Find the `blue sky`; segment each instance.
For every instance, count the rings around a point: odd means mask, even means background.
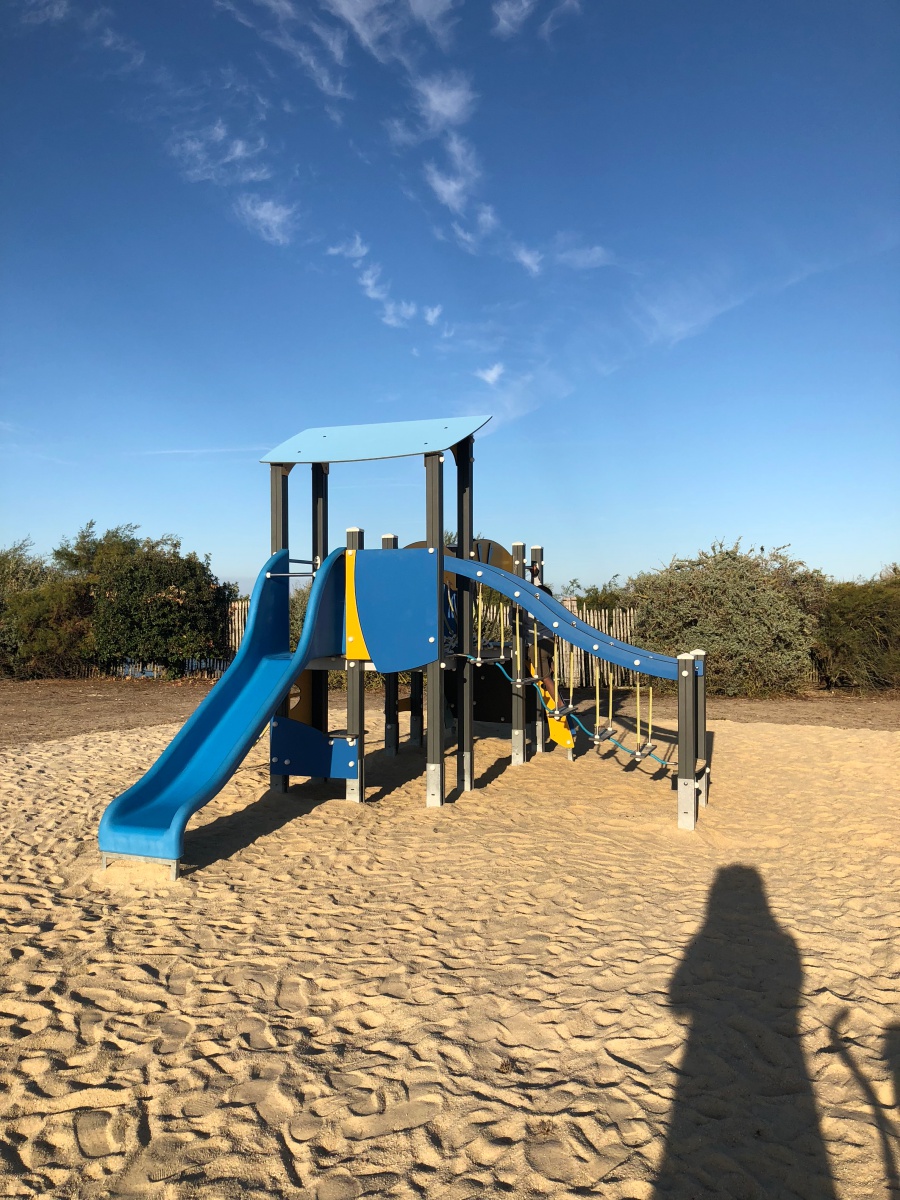
[[[218,574],[249,584],[268,553],[268,475],[258,456],[306,426],[490,412],[496,417],[476,448],[476,526],[499,541],[544,542],[550,580],[623,577],[721,539],[780,545],[841,578],[870,574],[900,554],[900,414],[899,12],[889,0],[696,0],[687,6],[652,0],[208,0],[94,5],[76,0],[21,0],[5,9],[2,367],[2,543],[29,533],[42,551],[89,519],[181,535],[187,548],[210,552]],[[332,544],[349,524],[411,540],[424,532],[424,473],[418,460],[333,469]],[[306,548],[307,467],[294,470],[295,550]]]

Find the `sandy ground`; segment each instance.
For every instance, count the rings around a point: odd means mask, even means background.
[[[476,749],[481,787],[439,810],[425,810],[422,752],[384,759],[373,713],[367,806],[348,805],[333,785],[297,784],[286,797],[268,793],[265,747],[260,743],[228,787],[191,822],[184,878],[168,884],[157,868],[120,864],[100,874],[94,834],[104,805],[152,763],[177,726],[94,733],[10,747],[0,757],[0,913],[0,1195],[9,1196],[188,1198],[520,1197],[880,1199],[897,1193],[900,1152],[900,839],[897,802],[900,732],[714,721],[713,788],[695,833],[678,832],[670,781],[591,752],[571,763],[559,752],[512,769],[507,741],[483,738]]]
[[[83,680],[49,680],[20,681],[0,680],[0,747],[65,738],[81,733],[131,729],[184,721],[214,684],[200,679],[135,681],[99,678]],[[900,691],[861,694],[815,690],[804,696],[762,700],[710,697],[709,714],[712,719],[783,724],[822,725],[838,728],[868,728],[900,731]],[[657,695],[654,708],[660,718],[675,720],[675,698]],[[615,709],[623,715],[634,715],[634,698],[629,692],[616,692]],[[580,693],[588,707],[593,705],[592,691]],[[379,708],[380,700],[373,695],[371,705]],[[643,700],[645,717],[647,697],[645,688]]]

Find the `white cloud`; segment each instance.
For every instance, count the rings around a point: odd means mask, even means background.
[[[495,230],[499,224],[499,220],[494,209],[491,205],[483,204],[478,207],[476,216],[477,222],[478,232],[483,236]]]
[[[381,61],[385,60],[389,55],[383,43],[393,37],[397,29],[395,13],[390,0],[322,0],[323,6],[335,16],[346,22],[363,47]]]
[[[644,286],[636,296],[637,307],[633,312],[633,317],[649,344],[662,342],[671,346],[706,329],[716,318],[746,302],[759,288],[739,287],[728,269],[711,268],[688,277]]]
[[[362,260],[369,252],[369,247],[362,240],[357,231],[352,238],[337,245],[326,248],[326,255],[344,257],[356,263]]]
[[[594,269],[612,264],[614,260],[610,252],[603,247],[598,245],[590,246],[574,247],[558,252],[555,257],[557,263],[578,270]]]
[[[425,170],[426,180],[440,202],[459,215],[465,208],[471,191],[480,176],[480,172],[474,152],[469,144],[457,134],[451,132],[446,138],[446,147],[450,165],[450,171],[446,172],[440,169],[432,162],[426,163]]]
[[[413,18],[426,26],[434,37],[439,41],[445,41],[447,34],[447,17],[455,6],[456,0],[407,0]]]
[[[476,237],[471,233],[462,227],[459,223],[454,221],[451,225],[452,230],[460,247],[472,255],[477,255],[478,251],[478,243]]]
[[[359,273],[359,283],[365,295],[370,299],[380,302],[387,301],[389,294],[389,288],[380,281],[382,266],[374,263]]]
[[[426,322],[429,326],[434,326],[441,315],[443,310],[441,305],[439,304],[432,307],[426,306],[423,310],[423,315]]]
[[[57,23],[64,20],[69,16],[71,9],[68,0],[26,0],[21,19],[24,23],[33,24]]]
[[[469,82],[461,72],[453,72],[448,74],[413,78],[411,84],[416,94],[416,104],[429,134],[435,134],[455,125],[463,124],[471,117],[477,98]]]
[[[231,136],[223,119],[218,119],[209,126],[175,133],[169,140],[167,147],[171,155],[180,162],[185,177],[191,182],[207,181],[220,185],[263,181],[271,176],[270,168],[258,159],[268,146],[264,137],[260,136],[253,140]]]
[[[493,6],[493,11],[496,23],[493,32],[497,35],[503,37],[510,37],[518,34],[536,6],[538,0],[496,0]]]
[[[382,320],[385,324],[395,328],[404,326],[417,313],[417,305],[413,302],[387,300],[384,305]]]
[[[316,21],[310,21],[310,27],[326,47],[336,63],[341,66],[345,64],[348,35],[345,31],[332,26],[328,26]]]
[[[529,274],[535,277],[540,274],[543,257],[542,253],[534,249],[532,249],[520,244],[512,246],[512,255],[515,261],[521,264]]]
[[[283,204],[248,193],[242,193],[235,203],[235,211],[248,227],[270,244],[283,246],[291,243],[295,224],[296,206]]]
[[[539,28],[540,35],[548,41],[563,17],[568,13],[581,13],[581,0],[560,0]]]
[[[341,79],[333,76],[327,67],[322,63],[309,45],[282,27],[275,30],[260,32],[261,37],[287,54],[302,67],[324,95],[336,99],[348,99],[350,95]]]
[[[505,371],[504,363],[498,362],[487,368],[478,369],[474,373],[475,376],[491,386],[495,386]]]

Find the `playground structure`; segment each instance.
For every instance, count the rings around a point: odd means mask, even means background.
[[[607,728],[601,725],[598,675],[594,732],[537,676],[538,627],[595,657],[643,676],[678,681],[677,821],[679,828],[693,829],[708,789],[704,651],[670,657],[637,649],[586,624],[542,588],[543,550],[535,546],[527,563],[524,542],[513,543],[511,571],[479,557],[484,545],[473,537],[473,436],[491,418],[471,417],[305,430],[265,455],[271,479],[271,553],[254,586],[245,633],[232,665],[146,774],[108,806],[101,819],[98,839],[104,867],[110,858],[127,857],[166,862],[176,878],[188,819],[221,790],[269,722],[271,788],[285,793],[293,776],[346,780],[347,800],[365,800],[365,669],[385,674],[385,751],[395,755],[399,749],[398,672],[413,671],[409,704],[411,740],[426,748],[426,805],[441,806],[446,796],[444,737],[447,672],[453,672],[457,734],[457,788],[462,792],[473,790],[475,670],[496,664],[511,684],[512,765],[527,763],[529,743],[544,751],[546,734],[572,753],[576,724],[598,748],[613,737],[611,699]],[[362,529],[348,529],[345,545],[329,552],[328,486],[329,464],[422,455],[425,461],[426,541],[401,550],[394,535],[384,537],[381,549],[365,549]],[[289,557],[288,480],[294,466],[311,466],[311,559]],[[509,601],[511,633],[509,648],[482,646],[479,597],[486,586]],[[313,578],[302,634],[293,655],[289,647],[289,580],[300,576]],[[445,551],[443,466],[448,451],[455,457],[457,547]],[[347,672],[347,723],[342,733],[328,731],[328,671]],[[635,759],[656,758],[650,738],[641,746],[639,707]],[[455,632],[445,618],[448,596],[453,600]]]

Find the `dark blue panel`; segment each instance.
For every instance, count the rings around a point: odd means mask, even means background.
[[[271,733],[271,771],[275,774],[323,778],[358,779],[357,743],[350,745],[347,738],[331,737],[304,723],[285,717],[273,718]]]
[[[371,659],[378,671],[389,673],[415,668],[436,660],[441,652],[438,604],[437,555],[425,549],[365,550],[358,552],[355,571],[357,604],[362,630]]]

